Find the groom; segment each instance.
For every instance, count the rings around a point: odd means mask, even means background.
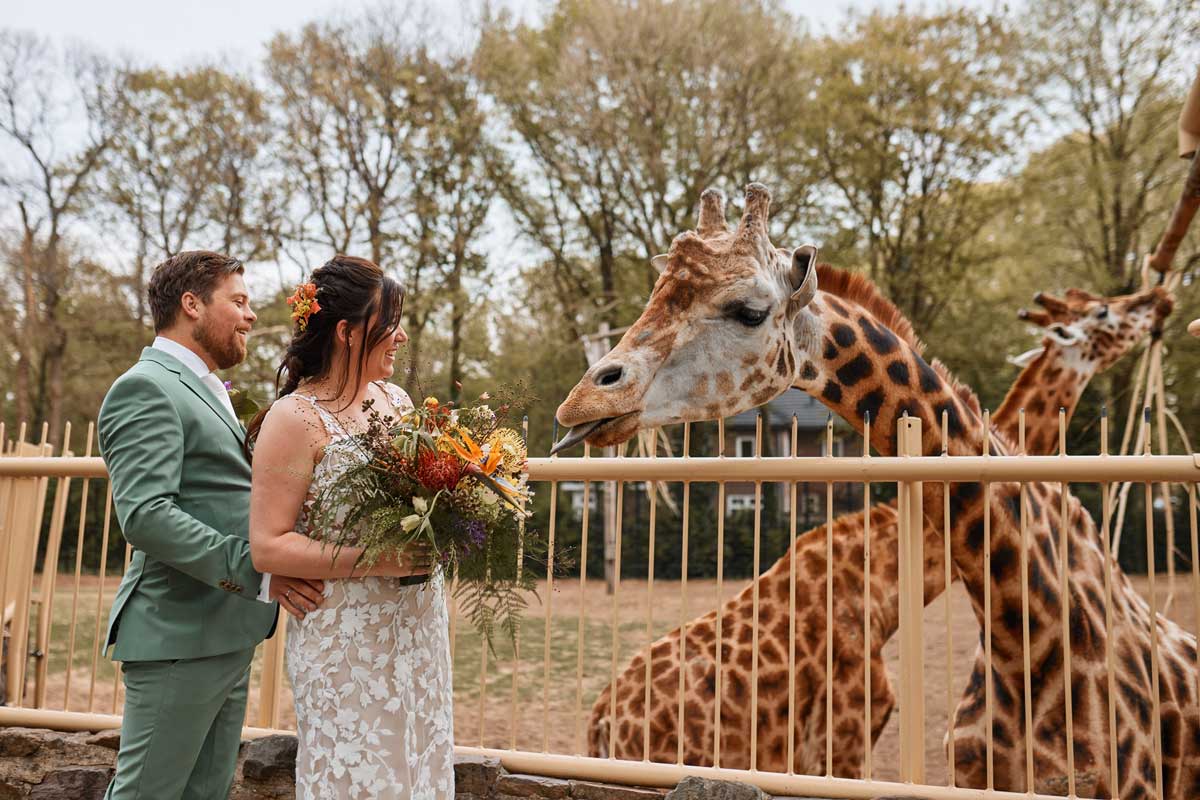
[[[99,445],[111,477],[113,500],[125,538],[135,550],[112,607],[105,647],[115,644],[112,659],[123,662],[126,694],[116,775],[107,792],[108,800],[214,800],[227,798],[233,779],[246,706],[250,664],[256,645],[273,633],[279,604],[299,618],[321,604],[323,583],[257,573],[252,566],[248,541],[250,467],[242,451],[243,432],[225,388],[213,370],[231,368],[245,359],[247,336],[255,319],[243,277],[244,267],[237,259],[205,250],[176,254],[155,268],[147,290],[157,336],[135,365],[113,383],[99,414]]]

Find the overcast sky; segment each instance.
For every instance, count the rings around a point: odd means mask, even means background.
[[[31,30],[57,38],[85,41],[111,54],[128,53],[171,67],[221,55],[241,65],[259,59],[263,44],[278,30],[293,30],[313,19],[355,12],[380,3],[355,0],[187,0],[0,0],[0,25]],[[850,8],[896,7],[898,0],[784,0],[783,5],[796,15],[806,18],[815,31],[825,30],[837,24]],[[479,5],[479,0],[463,3],[452,0],[435,3],[448,31],[464,30],[463,23]],[[492,0],[492,8],[507,8],[522,18],[532,18],[548,5],[544,0]],[[984,5],[978,0],[967,0],[967,4]],[[908,2],[910,8],[926,5]]]

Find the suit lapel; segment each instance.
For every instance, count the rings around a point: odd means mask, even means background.
[[[148,347],[143,350],[142,359],[155,361],[178,375],[180,382],[192,392],[212,410],[241,443],[244,433],[240,424],[235,422],[210,389],[202,383],[199,377],[176,358],[165,352]]]

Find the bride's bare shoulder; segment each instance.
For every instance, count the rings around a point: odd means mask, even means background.
[[[258,440],[277,441],[295,446],[299,442],[309,443],[315,450],[324,444],[325,435],[324,426],[313,404],[304,398],[294,395],[287,395],[275,401],[264,416]]]

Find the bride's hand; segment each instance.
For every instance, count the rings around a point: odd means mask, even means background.
[[[396,567],[396,577],[404,577],[426,575],[432,571],[434,558],[432,546],[425,542],[411,544],[400,554],[393,559]]]

